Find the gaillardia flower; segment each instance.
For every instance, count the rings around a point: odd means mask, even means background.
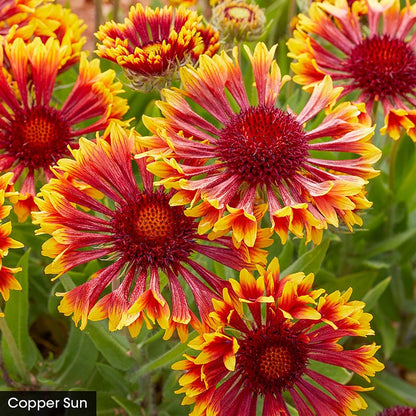
[[[265,29],[266,19],[264,12],[258,5],[239,0],[226,0],[213,7],[211,23],[219,30],[221,41],[227,44],[233,44],[234,42],[251,41],[258,39],[263,34]]]
[[[109,330],[116,330],[128,325],[132,334],[137,334],[144,319],[147,324],[157,321],[169,337],[176,328],[182,340],[186,338],[188,324],[195,322],[195,316],[189,308],[184,290],[180,282],[184,283],[192,294],[201,317],[206,317],[211,308],[211,299],[220,293],[227,283],[204,267],[200,258],[194,260],[195,254],[239,270],[247,265],[258,261],[265,263],[265,251],[259,247],[255,250],[247,249],[236,251],[229,236],[213,244],[205,237],[197,234],[197,223],[194,218],[185,216],[183,207],[173,207],[168,204],[173,192],[165,193],[163,187],[154,190],[152,174],[146,170],[144,158],[137,161],[140,177],[136,181],[132,167],[135,139],[133,130],[129,134],[117,123],[109,127],[109,137],[99,138],[96,143],[80,138],[80,148],[71,151],[74,159],[59,159],[55,173],[56,177],[41,188],[42,199],[36,199],[40,212],[33,214],[35,224],[40,224],[39,234],[46,233],[53,236],[43,244],[43,254],[54,259],[45,269],[45,273],[61,275],[77,266],[99,258],[108,264],[95,274],[85,283],[64,294],[58,310],[71,316],[77,325],[81,320],[81,329],[85,328],[88,319],[95,320],[109,318]],[[79,183],[89,186],[89,190],[106,197],[106,202],[80,189]],[[172,311],[162,293],[162,287],[169,285]],[[108,293],[102,293],[111,282],[113,290]],[[269,244],[266,237],[264,244]]]
[[[343,95],[355,92],[355,101],[364,102],[368,113],[376,108],[376,103],[381,102],[385,117],[385,126],[381,129],[382,135],[386,132],[395,140],[399,139],[403,128],[415,142],[416,138],[416,43],[416,4],[411,5],[406,0],[406,6],[400,11],[400,0],[379,1],[375,0],[367,0],[367,11],[353,4],[350,8],[346,0],[337,0],[334,5],[328,2],[312,3],[308,15],[301,14],[293,38],[288,40],[289,56],[297,60],[290,65],[295,73],[294,81],[306,86],[311,87],[322,80],[325,76],[330,75],[336,85],[344,86]]]
[[[86,27],[83,21],[69,9],[59,4],[52,3],[52,0],[43,1],[35,0],[5,0],[3,7],[0,4],[0,35],[3,35],[10,44],[14,39],[19,38],[23,39],[25,43],[29,43],[36,37],[40,37],[44,43],[50,37],[56,38],[61,44],[66,46],[65,52],[68,56],[60,70],[60,72],[79,61],[81,50],[87,39],[82,35]],[[8,62],[2,62],[7,68]]]
[[[139,91],[146,92],[169,85],[171,81],[177,77],[178,68],[188,63],[196,64],[200,55],[205,54],[211,56],[216,53],[219,47],[218,39],[219,35],[212,27],[201,23],[202,17],[196,12],[184,7],[175,8],[167,7],[153,9],[149,7],[143,8],[142,4],[138,3],[131,8],[128,16],[123,23],[108,22],[100,28],[96,35],[102,44],[98,44],[96,53],[103,58],[111,60],[121,66],[130,82],[132,87]]]
[[[319,243],[327,224],[338,226],[340,217],[348,227],[362,222],[355,211],[372,205],[364,197],[366,180],[378,174],[371,166],[380,156],[380,151],[369,142],[374,130],[367,122],[359,107],[346,103],[333,106],[342,89],[333,87],[329,76],[316,86],[309,100],[298,114],[289,108],[283,110],[277,105],[281,86],[289,80],[288,75],[282,78],[277,63],[273,58],[276,46],[268,50],[263,43],[258,43],[253,53],[246,47],[253,73],[256,95],[246,91],[244,80],[248,75],[241,72],[236,47],[233,60],[224,52],[211,58],[201,55],[198,69],[187,67],[180,70],[183,89],[162,90],[163,101],[156,102],[164,117],[143,117],[144,124],[154,135],[142,139],[143,146],[148,148],[147,154],[156,158],[148,167],[166,186],[184,189],[171,203],[178,204],[192,202],[191,215],[200,216],[213,228],[213,238],[232,230],[234,241],[238,244],[242,241],[253,246],[259,216],[268,211],[272,228],[277,232],[284,244],[289,230],[299,237]],[[326,108],[326,117],[317,125],[315,116]],[[338,154],[342,155],[338,160],[333,157]]]
[[[0,74],[0,171],[12,170],[14,174],[13,180],[23,199],[14,206],[20,220],[24,220],[33,207],[33,197],[36,193],[36,181],[46,182],[52,175],[50,168],[60,158],[69,154],[68,145],[76,146],[78,136],[104,130],[112,119],[120,119],[128,111],[126,100],[118,96],[122,89],[121,83],[114,82],[115,72],[110,70],[101,73],[98,59],[88,61],[85,55],[81,56],[78,76],[74,86],[65,99],[55,97],[56,78],[58,71],[69,57],[66,52],[66,47],[61,45],[58,40],[50,38],[44,43],[38,38],[26,45],[22,39],[18,38],[12,43],[5,42],[5,52],[10,63],[10,76],[3,70]],[[0,47],[0,65],[3,61],[3,52]],[[55,103],[64,100],[62,106]],[[21,177],[21,183],[15,183]]]
[[[16,196],[11,182],[13,175],[12,173],[7,173],[0,176],[0,293],[6,302],[9,298],[9,290],[21,290],[21,285],[16,279],[13,274],[21,270],[21,268],[10,268],[3,265],[3,258],[8,255],[8,250],[12,248],[18,248],[23,247],[23,244],[11,238],[10,235],[12,230],[12,226],[11,222],[3,223],[3,221],[9,214],[11,209],[11,205],[5,205],[6,199]],[[0,312],[0,317],[4,315]]]
[[[294,273],[279,280],[279,265],[275,257],[266,269],[258,268],[260,276],[256,279],[248,270],[241,270],[239,281],[230,280],[233,290],[224,289],[222,299],[213,301],[213,311],[205,328],[188,346],[196,350],[196,355],[185,355],[185,360],[175,363],[172,368],[186,372],[178,381],[182,387],[175,393],[186,393],[183,404],[196,404],[191,416],[255,416],[261,407],[263,416],[290,416],[286,401],[289,397],[301,416],[351,416],[351,412],[368,407],[358,392],[370,389],[357,386],[344,385],[321,373],[318,368],[323,365],[342,367],[367,379],[385,367],[373,356],[379,347],[374,344],[364,345],[352,350],[345,349],[338,341],[345,337],[363,337],[374,334],[369,325],[372,315],[363,312],[364,302],[350,301],[351,289],[342,294],[338,291],[328,294],[322,289],[312,290],[313,274]]]
[[[43,4],[43,0],[0,0],[0,35],[5,36],[14,24],[20,25],[26,23],[30,15],[34,13],[35,9],[40,5]]]

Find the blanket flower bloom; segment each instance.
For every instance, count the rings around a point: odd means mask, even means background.
[[[209,25],[203,25],[201,21],[202,17],[196,12],[185,7],[174,8],[166,6],[162,8],[153,9],[149,7],[145,8],[138,2],[135,7],[131,7],[129,14],[124,23],[108,22],[101,26],[96,34],[96,36],[102,44],[98,44],[96,53],[101,57],[112,61],[121,66],[132,87],[140,92],[149,92],[154,89],[159,89],[171,83],[177,76],[178,69],[187,63],[196,64],[200,55],[205,54],[211,56],[217,52],[219,47],[218,39],[220,35]]]
[[[281,77],[279,67],[273,58],[276,46],[268,50],[263,43],[258,43],[253,54],[246,48],[253,72],[257,97],[250,103],[251,91],[246,91],[243,74],[239,65],[237,47],[233,50],[234,60],[224,52],[211,58],[201,55],[198,69],[188,67],[180,69],[183,89],[166,89],[162,91],[163,100],[156,103],[164,117],[143,117],[143,122],[153,135],[141,139],[142,144],[156,160],[148,166],[165,186],[184,189],[171,203],[178,204],[192,202],[191,215],[201,216],[213,229],[212,238],[228,233],[231,229],[237,246],[243,241],[249,246],[254,244],[258,220],[268,210],[271,226],[285,244],[289,231],[295,235],[319,243],[324,229],[329,224],[337,227],[341,218],[349,228],[363,222],[355,211],[372,205],[366,200],[364,187],[368,179],[379,174],[371,166],[380,158],[380,151],[369,142],[374,130],[359,107],[348,103],[333,106],[342,89],[333,87],[331,79],[327,77],[315,87],[309,100],[298,114],[289,108],[283,110],[277,106],[281,86],[289,80],[288,76]],[[311,127],[316,115],[325,109],[327,114],[319,124]],[[338,152],[341,160],[333,159]]]
[[[15,210],[20,220],[24,221],[34,207],[33,198],[36,193],[36,180],[47,181],[52,175],[50,168],[59,158],[69,154],[68,145],[76,146],[78,136],[104,130],[112,119],[120,119],[128,111],[127,100],[118,96],[122,91],[122,83],[114,82],[115,72],[110,70],[101,73],[98,58],[88,62],[85,54],[81,56],[78,76],[74,86],[60,107],[54,104],[54,91],[57,74],[59,69],[69,57],[66,52],[66,47],[61,45],[58,40],[50,38],[44,43],[38,38],[26,45],[22,39],[18,38],[11,43],[5,42],[5,52],[10,64],[10,76],[3,70],[0,75],[0,171],[11,170],[14,174],[13,181],[21,195],[20,201],[16,203]],[[0,65],[3,61],[3,50],[0,48]],[[19,187],[16,182],[20,179]]]
[[[350,301],[351,289],[342,294],[338,291],[328,294],[322,289],[311,290],[314,278],[312,274],[294,273],[279,280],[279,265],[275,257],[266,269],[258,268],[260,276],[256,279],[248,270],[241,270],[239,281],[230,280],[232,290],[224,289],[222,299],[213,301],[213,310],[204,330],[188,346],[197,351],[194,355],[184,355],[185,360],[175,363],[172,368],[186,372],[178,381],[182,387],[175,393],[186,393],[182,404],[195,404],[192,416],[236,416],[240,415],[255,416],[262,397],[263,416],[290,415],[286,402],[288,396],[300,415],[352,416],[351,412],[368,407],[359,392],[372,389],[358,386],[344,385],[319,372],[316,362],[344,368],[367,379],[385,367],[373,356],[379,347],[374,344],[364,345],[352,350],[345,349],[337,342],[344,337],[363,337],[373,334],[369,323],[373,316],[363,311],[365,304],[359,301]],[[287,393],[284,399],[283,392]]]
[[[220,32],[221,41],[232,46],[234,42],[251,41],[258,39],[263,34],[265,29],[266,19],[264,12],[258,5],[239,0],[226,0],[214,7],[212,11],[212,23]]]
[[[68,9],[59,4],[52,3],[51,0],[42,2],[33,0],[29,1],[25,0],[15,0],[14,2],[6,1],[10,4],[8,8],[5,7],[5,18],[0,25],[0,32],[10,44],[17,38],[23,39],[25,43],[32,42],[34,38],[40,37],[45,44],[49,37],[53,37],[59,41],[61,45],[66,46],[67,59],[62,62],[61,72],[79,61],[82,48],[86,42],[86,38],[82,35],[86,28],[84,22]]]
[[[8,250],[10,249],[23,247],[23,244],[11,238],[10,236],[12,229],[12,225],[10,221],[5,223],[1,222],[9,215],[11,209],[11,205],[5,205],[6,200],[15,197],[17,193],[15,192],[11,183],[13,174],[10,172],[0,176],[0,258],[0,293],[6,302],[9,298],[9,294],[10,290],[22,290],[21,285],[13,275],[22,269],[20,268],[12,268],[6,267],[3,263],[3,258],[8,255]],[[4,315],[0,312],[0,317]]]
[[[146,170],[144,158],[137,161],[142,188],[133,174],[132,162],[135,143],[134,131],[127,132],[115,122],[107,133],[110,137],[98,138],[95,143],[81,138],[79,148],[71,151],[73,159],[60,159],[55,170],[56,177],[41,188],[42,199],[36,199],[40,212],[34,213],[34,224],[41,224],[38,233],[51,234],[51,238],[44,243],[42,253],[54,259],[45,269],[45,273],[61,275],[79,265],[98,259],[107,261],[108,265],[96,273],[85,283],[64,294],[58,309],[66,315],[72,315],[76,325],[81,321],[81,329],[85,328],[88,319],[95,320],[109,318],[109,329],[113,331],[128,326],[132,334],[137,335],[144,320],[148,326],[157,321],[165,331],[168,339],[176,328],[181,339],[186,340],[188,324],[196,322],[195,316],[190,310],[180,280],[185,283],[195,299],[201,318],[207,316],[211,306],[211,299],[219,294],[227,283],[193,259],[195,254],[211,259],[229,267],[239,270],[252,262],[261,261],[264,265],[266,252],[261,250],[236,250],[230,238],[224,238],[214,245],[196,232],[197,224],[194,218],[185,216],[183,207],[173,207],[168,204],[173,192],[166,193],[162,187],[154,190],[152,174]],[[167,277],[171,298],[172,314],[167,301],[162,294],[163,282]],[[92,190],[108,199],[105,203],[89,195]],[[114,289],[100,298],[102,293],[111,283]],[[79,188],[79,183],[89,186],[88,193]]]
[[[355,2],[350,8],[346,0],[337,0],[334,5],[328,2],[312,3],[308,15],[304,14],[299,15],[298,23],[293,38],[288,40],[289,56],[297,60],[290,65],[295,73],[294,80],[310,89],[329,74],[336,85],[344,86],[343,95],[355,92],[357,102],[364,102],[368,113],[375,109],[378,102],[382,105],[385,118],[385,124],[380,131],[386,133],[395,140],[399,140],[403,128],[411,138],[416,141],[416,49],[416,4],[410,5],[408,0],[402,10],[399,0],[380,1],[376,0],[367,0],[367,10],[355,6]]]

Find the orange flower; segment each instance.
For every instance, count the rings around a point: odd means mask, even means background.
[[[281,87],[289,80],[288,76],[282,77],[276,62],[273,58],[276,46],[268,50],[263,43],[258,43],[253,54],[246,48],[254,77],[257,98],[251,105],[238,59],[237,47],[232,60],[225,52],[212,58],[201,56],[198,68],[181,68],[182,89],[162,90],[163,101],[156,102],[164,117],[143,117],[144,123],[154,136],[140,138],[142,145],[149,150],[145,154],[154,157],[155,162],[149,164],[149,169],[162,179],[159,183],[169,188],[184,190],[174,204],[192,203],[188,215],[203,216],[204,229],[212,226],[214,238],[231,230],[237,247],[243,240],[249,246],[255,243],[257,222],[267,211],[272,226],[284,243],[289,232],[319,244],[327,224],[337,226],[340,218],[350,227],[361,221],[355,213],[360,205],[361,209],[372,205],[363,197],[366,181],[378,174],[372,167],[382,153],[369,142],[374,132],[366,118],[362,117],[363,107],[345,103],[334,105],[342,89],[333,88],[331,79],[327,77],[315,87],[309,100],[297,115],[292,109],[280,109],[277,103]],[[326,115],[318,125],[310,127],[320,110],[326,110]],[[194,108],[203,109],[210,117],[200,115]],[[334,152],[341,156],[334,159]]]
[[[20,201],[16,203],[15,209],[20,221],[24,221],[34,207],[33,198],[36,193],[35,182],[38,178],[44,182],[52,176],[51,168],[60,158],[69,154],[68,145],[77,146],[77,138],[82,135],[104,130],[112,119],[120,119],[128,111],[127,100],[118,96],[122,91],[120,83],[114,82],[115,72],[111,70],[101,72],[98,59],[88,61],[85,55],[81,55],[78,78],[62,105],[58,106],[54,103],[55,84],[58,71],[67,60],[66,47],[61,45],[57,39],[49,38],[44,44],[39,37],[29,44],[25,44],[22,39],[18,38],[11,43],[5,42],[5,52],[10,65],[11,81],[5,72],[0,72],[0,167],[2,171],[9,170],[14,173],[13,183],[22,177],[22,183],[18,190],[21,195]],[[0,63],[3,63],[3,54],[0,48]]]
[[[194,258],[195,254],[238,270],[244,267],[252,267],[253,262],[265,263],[266,252],[259,245],[249,250],[242,243],[240,251],[235,248],[230,237],[221,237],[213,243],[196,232],[198,223],[194,218],[186,216],[182,206],[172,206],[168,204],[175,191],[165,192],[163,188],[153,189],[153,176],[146,168],[145,159],[136,160],[139,177],[134,176],[132,162],[136,136],[135,131],[127,132],[118,124],[113,124],[103,138],[98,138],[96,143],[81,139],[79,149],[70,151],[75,159],[60,159],[54,172],[56,176],[39,191],[42,198],[36,199],[40,212],[32,214],[34,223],[41,225],[38,234],[48,234],[52,237],[43,244],[42,253],[54,260],[46,267],[45,272],[59,276],[75,267],[96,259],[107,260],[108,266],[99,271],[86,282],[64,294],[58,310],[67,315],[72,315],[77,325],[80,321],[82,330],[89,320],[109,319],[109,329],[113,331],[128,326],[133,335],[137,335],[143,322],[150,327],[157,322],[166,332],[168,338],[176,328],[183,342],[186,338],[188,325],[198,325],[196,315],[191,311],[183,286],[187,287],[196,304],[201,319],[207,318],[211,308],[211,299],[221,293],[227,282],[207,269]],[[171,302],[165,299],[163,288],[166,284],[167,278]],[[102,293],[111,283],[114,289],[106,294]],[[80,187],[77,183],[87,184],[90,188]]]
[[[326,415],[352,415],[351,411],[356,411],[368,407],[358,392],[372,389],[355,386],[345,386],[318,371],[313,362],[319,362],[345,368],[367,379],[385,367],[374,356],[379,347],[374,344],[364,345],[354,350],[345,350],[338,342],[341,338],[374,335],[368,323],[372,316],[363,312],[364,302],[349,301],[351,290],[342,295],[338,291],[328,295],[324,290],[312,290],[313,276],[296,273],[280,279],[278,262],[275,257],[266,269],[258,268],[260,276],[256,279],[250,272],[243,270],[240,274],[240,281],[231,280],[232,290],[224,289],[222,299],[213,299],[213,311],[198,337],[189,343],[196,355],[185,355],[185,360],[175,363],[172,368],[184,371],[184,375],[178,380],[182,387],[176,393],[186,393],[182,404],[195,404],[192,416],[255,416],[260,405],[264,416],[280,415],[289,416],[287,397],[301,416]],[[260,396],[263,400],[262,405],[257,401]]]
[[[166,85],[170,85],[171,81],[177,78],[177,72],[179,68],[189,63],[196,64],[200,55],[205,54],[211,56],[216,53],[219,47],[218,38],[218,33],[209,25],[204,26],[201,22],[202,17],[192,10],[182,7],[175,9],[171,7],[166,7],[153,9],[149,7],[145,8],[138,2],[135,7],[131,7],[129,14],[124,23],[108,22],[100,28],[96,35],[102,44],[98,45],[97,54],[120,65],[131,84],[132,88],[142,92],[149,92],[154,89],[160,89]]]
[[[416,4],[410,5],[409,0],[401,10],[399,0],[380,1],[376,0],[366,0],[367,6],[364,10],[357,1],[351,5],[345,0],[341,0],[335,3],[326,1],[321,3],[315,2],[311,4],[308,14],[299,15],[294,37],[288,41],[289,56],[296,60],[291,66],[295,73],[294,80],[310,89],[329,74],[336,85],[344,87],[342,95],[355,93],[358,102],[364,102],[368,113],[372,112],[377,102],[381,102],[385,116],[385,126],[380,130],[382,134],[387,133],[395,140],[399,139],[403,130],[416,142],[416,135],[416,57],[415,38]]]

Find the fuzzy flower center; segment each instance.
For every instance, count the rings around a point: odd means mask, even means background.
[[[239,113],[226,124],[220,133],[217,145],[217,156],[223,163],[231,175],[236,175],[251,185],[266,184],[275,184],[293,175],[302,165],[308,154],[308,144],[302,127],[291,114],[274,107],[258,106],[260,107],[251,107]]]
[[[142,193],[138,195],[135,203],[127,203],[117,209],[112,222],[117,251],[123,255],[128,262],[135,262],[143,268],[152,267],[158,267],[163,268],[170,267],[188,258],[192,250],[195,236],[195,227],[193,219],[185,216],[183,207],[173,207],[169,205],[170,196],[158,191],[154,193]]]
[[[377,100],[387,97],[404,96],[410,93],[414,93],[416,86],[416,55],[412,48],[407,45],[403,40],[384,35],[367,38],[360,44],[354,48],[347,63],[347,68],[350,72],[356,87],[362,90],[369,96]]]
[[[68,154],[67,146],[71,140],[71,130],[69,124],[63,119],[58,111],[49,107],[37,106],[22,112],[16,115],[10,127],[10,137],[8,151],[26,167],[31,169],[46,168],[52,165],[64,155]]]
[[[282,391],[292,387],[295,382],[300,379],[306,368],[307,362],[307,345],[300,335],[295,334],[288,331],[283,332],[280,328],[269,327],[254,330],[247,334],[246,339],[239,341],[240,347],[237,353],[237,369],[245,383],[258,394],[262,395],[269,394],[278,394]]]

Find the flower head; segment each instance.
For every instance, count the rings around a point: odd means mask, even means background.
[[[385,409],[381,412],[377,413],[377,415],[375,416],[416,416],[416,408],[411,408],[407,406],[396,406],[389,408]]]
[[[127,111],[126,100],[117,95],[122,91],[120,83],[114,82],[115,72],[111,70],[101,73],[98,59],[88,61],[85,55],[81,56],[78,77],[73,88],[61,106],[57,106],[54,102],[54,92],[58,70],[68,58],[65,46],[60,45],[58,40],[51,38],[44,44],[39,37],[27,45],[22,39],[18,38],[11,43],[6,42],[5,47],[6,54],[11,66],[10,72],[11,78],[4,71],[0,73],[0,167],[2,171],[9,170],[14,172],[13,183],[21,177],[21,183],[17,187],[23,198],[16,206],[16,212],[21,220],[25,219],[33,206],[33,197],[36,193],[35,182],[39,179],[44,182],[52,176],[50,168],[60,158],[69,154],[68,145],[77,146],[76,140],[79,136],[104,130],[112,119],[120,119]],[[3,55],[0,49],[0,63],[3,62]]]
[[[365,102],[367,111],[371,112],[377,102],[381,102],[385,116],[385,126],[380,130],[383,134],[387,131],[392,138],[398,140],[403,127],[412,139],[416,140],[416,59],[416,4],[410,5],[408,1],[402,10],[399,0],[380,1],[376,0],[367,0],[367,9],[363,12],[362,8],[349,6],[346,0],[339,0],[334,5],[326,1],[321,3],[312,3],[308,15],[300,15],[294,37],[288,41],[289,56],[296,60],[291,66],[296,75],[293,80],[303,85],[310,87],[321,81],[326,75],[330,75],[336,84],[344,87],[342,96],[353,92],[357,95],[356,102]]]
[[[365,198],[364,186],[369,178],[378,174],[371,166],[380,156],[380,151],[369,142],[374,130],[365,120],[360,108],[349,103],[333,106],[342,90],[333,87],[329,76],[316,86],[309,100],[299,114],[290,109],[279,108],[277,102],[282,85],[289,80],[288,75],[282,78],[274,57],[275,47],[268,51],[264,43],[258,43],[253,54],[246,48],[253,71],[257,97],[250,102],[251,91],[247,92],[235,47],[233,61],[225,52],[212,58],[201,56],[198,69],[187,67],[181,70],[182,90],[162,90],[164,100],[157,103],[164,117],[156,118],[144,117],[143,121],[154,136],[141,139],[143,144],[157,161],[149,164],[149,169],[161,178],[166,187],[183,188],[182,196],[188,193],[188,198],[173,203],[192,202],[191,215],[203,216],[205,222],[213,228],[212,238],[232,230],[237,246],[242,240],[248,245],[254,244],[255,230],[259,219],[268,211],[272,227],[285,243],[289,231],[296,235],[318,243],[328,223],[338,227],[340,218],[349,226],[362,223],[355,211],[372,205]],[[325,108],[327,113],[319,125],[311,127],[316,115]],[[337,152],[341,160],[333,159]]]
[[[185,216],[183,207],[168,205],[173,192],[164,193],[163,188],[153,189],[153,177],[146,169],[144,159],[137,160],[140,177],[136,179],[133,173],[132,155],[135,151],[135,137],[132,130],[129,134],[115,123],[109,130],[109,135],[94,142],[80,139],[80,148],[72,151],[73,159],[61,159],[58,163],[54,178],[40,190],[42,199],[36,199],[40,212],[34,214],[34,223],[41,225],[39,233],[46,233],[52,236],[43,246],[43,254],[54,259],[46,268],[45,272],[59,276],[69,270],[95,259],[106,260],[108,265],[95,274],[87,282],[64,294],[58,310],[68,315],[73,314],[74,321],[84,329],[88,319],[95,320],[109,318],[109,329],[114,330],[127,326],[136,335],[143,321],[150,325],[156,321],[167,331],[168,338],[176,327],[181,337],[185,339],[188,324],[196,322],[196,318],[189,308],[182,284],[185,284],[193,295],[201,317],[207,316],[210,305],[210,300],[221,292],[226,283],[202,265],[201,259],[194,259],[195,254],[216,261],[235,269],[240,269],[253,262],[265,262],[265,252],[261,250],[236,250],[229,238],[223,238],[216,245],[196,233],[197,223],[192,217]],[[170,290],[172,313],[168,302],[162,294],[166,279]],[[78,182],[87,185],[96,192],[94,198],[78,187]],[[109,294],[102,293],[111,282],[114,288]],[[107,201],[100,201],[99,195],[105,196]]]
[[[266,18],[263,10],[258,5],[239,0],[226,0],[214,7],[212,11],[212,24],[220,31],[221,40],[227,43],[257,40],[263,33],[265,28]]]
[[[3,21],[3,27],[0,32],[6,38],[9,43],[18,38],[22,38],[26,44],[32,41],[37,37],[40,37],[44,43],[50,37],[57,39],[61,45],[66,47],[65,51],[68,59],[62,61],[61,71],[78,62],[82,48],[87,39],[82,35],[86,28],[84,22],[68,9],[59,4],[52,3],[50,0],[44,2],[38,1],[16,0],[13,7],[14,13],[8,13],[8,19]]]
[[[183,404],[196,403],[192,415],[233,416],[242,415],[255,416],[259,398],[263,399],[263,416],[279,415],[290,416],[283,393],[287,393],[301,416],[326,415],[341,415],[350,416],[352,412],[366,407],[366,403],[358,392],[368,390],[358,386],[345,386],[318,371],[317,362],[345,368],[367,379],[385,367],[373,356],[378,348],[375,344],[364,345],[353,350],[346,350],[337,342],[344,337],[360,337],[374,334],[369,325],[372,316],[363,312],[364,302],[350,301],[351,289],[344,293],[336,292],[327,295],[323,289],[312,290],[313,276],[300,273],[291,274],[279,280],[279,263],[275,258],[266,269],[260,268],[257,280],[248,270],[241,270],[239,281],[231,280],[232,290],[224,289],[222,299],[213,301],[213,311],[207,324],[198,337],[190,342],[188,346],[197,351],[194,355],[185,355],[185,360],[176,363],[172,368],[186,372],[178,381],[182,387],[177,393],[186,393]]]
[[[100,28],[96,35],[102,44],[98,44],[97,54],[118,64],[122,67],[133,88],[145,92],[168,85],[176,78],[178,69],[187,63],[196,64],[200,55],[205,54],[211,56],[216,53],[219,47],[218,34],[210,25],[204,26],[201,22],[202,16],[191,10],[184,7],[175,8],[167,7],[153,9],[149,7],[143,8],[142,4],[138,3],[131,8],[128,16],[123,23],[108,22]]]

